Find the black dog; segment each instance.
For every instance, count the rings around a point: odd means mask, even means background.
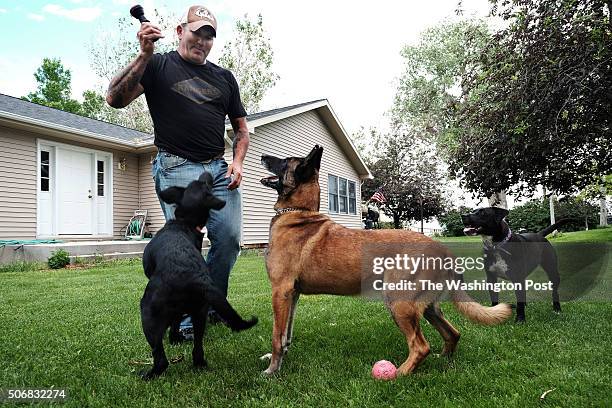
[[[491,207],[476,210],[472,213],[462,215],[462,221],[465,227],[464,231],[465,235],[482,235],[483,237],[487,282],[492,284],[496,283],[498,277],[520,284],[521,289],[515,291],[517,299],[517,311],[516,322],[525,322],[525,306],[526,302],[525,279],[538,265],[542,266],[552,284],[553,309],[556,313],[561,311],[558,292],[560,281],[558,270],[556,252],[545,236],[570,220],[564,219],[536,233],[514,234],[504,219],[509,214],[508,210]],[[498,293],[490,290],[490,295],[493,306],[498,304]]]
[[[204,173],[197,180],[190,183],[187,188],[173,187],[161,191],[160,196],[165,202],[177,205],[175,213],[176,219],[168,221],[144,249],[143,262],[145,274],[149,279],[141,303],[141,315],[143,331],[152,350],[154,364],[151,370],[143,374],[143,379],[151,379],[163,373],[168,365],[162,342],[163,336],[167,328],[172,324],[171,340],[178,335],[178,324],[183,314],[191,314],[194,331],[193,363],[195,367],[202,368],[207,366],[203,350],[202,342],[206,321],[208,305],[212,306],[233,331],[247,330],[258,322],[256,316],[245,322],[228,302],[224,295],[214,286],[209,275],[209,270],[201,254],[202,236],[200,230],[206,224],[210,209],[220,210],[225,205],[224,201],[217,198],[211,193],[212,179],[210,173]]]

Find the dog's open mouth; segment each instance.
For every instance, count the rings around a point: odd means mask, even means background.
[[[279,177],[275,175],[267,177],[261,179],[260,181],[263,185],[268,187],[275,188],[277,187],[279,181]]]
[[[464,234],[468,236],[480,235],[479,234],[481,230],[481,227],[466,226],[463,230]]]

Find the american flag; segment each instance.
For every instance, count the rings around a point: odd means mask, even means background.
[[[387,201],[385,197],[382,192],[382,188],[380,188],[376,190],[376,191],[372,196],[370,199],[370,201],[378,202],[380,203],[384,203]]]

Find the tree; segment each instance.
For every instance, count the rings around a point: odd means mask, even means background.
[[[366,180],[362,187],[362,198],[371,197],[380,187],[387,201],[379,207],[387,216],[392,217],[395,228],[402,228],[402,222],[413,220],[426,220],[441,213],[444,208],[444,192],[440,189],[443,184],[442,177],[434,152],[425,145],[420,143],[413,137],[406,137],[400,134],[391,134],[381,135],[374,130],[371,134],[377,146],[375,156],[366,161],[374,177],[374,180]]]
[[[105,26],[98,27],[88,46],[91,67],[95,74],[105,83],[109,83],[116,73],[125,68],[140,53],[140,46],[136,36],[138,29],[137,21],[129,16],[120,17],[111,25],[112,29]],[[157,41],[155,45],[155,52],[163,53],[177,49],[178,41],[175,31],[179,18],[172,14],[162,14],[158,9],[154,9],[151,16],[147,15],[161,30],[165,37]]]
[[[478,68],[467,72],[463,82],[463,102],[457,111],[456,134],[448,145],[451,174],[462,178],[467,189],[487,195],[506,189],[518,193],[531,193],[539,184],[557,193],[574,194],[612,171],[612,92],[612,18],[609,0],[500,0],[494,1],[493,14],[505,20],[508,27],[494,34],[484,51],[473,63]]]
[[[103,115],[100,113],[104,110],[106,103],[104,96],[100,93],[93,90],[86,90],[83,94],[84,101],[81,104],[81,111],[82,115],[92,118],[92,119],[103,120]]]
[[[36,92],[32,92],[21,98],[37,104],[46,106],[77,114],[81,114],[81,106],[79,102],[71,98],[71,74],[70,70],[64,67],[59,58],[44,58],[41,65],[36,71],[34,76],[38,84]]]
[[[219,64],[232,72],[236,78],[240,88],[241,98],[246,111],[253,113],[258,111],[260,103],[268,90],[274,86],[279,76],[272,71],[273,58],[274,54],[269,40],[265,35],[262,15],[258,14],[256,21],[251,21],[246,14],[243,19],[236,22],[233,40],[227,42],[223,49]]]
[[[444,23],[430,28],[421,33],[419,45],[405,45],[400,53],[404,59],[404,66],[394,99],[392,110],[392,126],[396,128],[412,132],[426,140],[438,143],[440,155],[446,153],[445,145],[450,142],[454,129],[455,113],[461,101],[461,83],[466,73],[474,69],[473,65],[489,38],[487,27],[483,21],[467,20],[455,23]]]

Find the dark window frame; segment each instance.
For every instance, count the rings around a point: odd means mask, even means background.
[[[46,150],[40,149],[40,192],[50,192],[51,182],[51,154],[50,150]],[[44,173],[45,168],[46,170],[46,177]],[[46,161],[44,157],[46,153]]]
[[[104,197],[105,195],[105,171],[104,167],[105,163],[105,160],[97,160],[96,167],[96,172],[97,196],[100,197]]]

